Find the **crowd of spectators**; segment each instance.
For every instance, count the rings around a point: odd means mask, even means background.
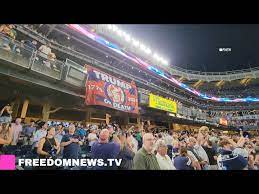
[[[96,124],[85,124],[82,122],[70,123],[35,121],[31,120],[30,124],[22,124],[21,118],[17,118],[12,122],[1,122],[0,127],[0,150],[2,154],[14,154],[18,157],[45,158],[62,158],[69,159],[90,158],[106,160],[112,158],[122,159],[120,166],[98,166],[91,168],[78,168],[82,170],[105,170],[109,169],[118,170],[215,170],[257,170],[259,166],[259,140],[258,135],[253,135],[242,131],[229,134],[224,131],[212,129],[204,126],[197,130],[186,130],[174,131],[166,129],[160,131],[148,121],[143,122],[139,125],[128,127],[122,127],[115,123],[94,125]],[[69,169],[73,169],[72,165]]]

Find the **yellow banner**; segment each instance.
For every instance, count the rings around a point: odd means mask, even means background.
[[[149,97],[149,107],[150,107],[166,111],[174,113],[177,113],[177,106],[176,102],[175,102],[171,100],[166,99],[162,97],[154,95],[155,94],[150,94]]]

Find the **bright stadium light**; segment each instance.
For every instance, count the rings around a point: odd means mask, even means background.
[[[162,59],[162,63],[165,65],[169,65],[168,61],[164,59]]]
[[[151,54],[151,49],[150,48],[146,48],[145,53],[147,54]]]
[[[140,49],[144,51],[145,51],[146,47],[144,46],[146,45],[140,44]]]
[[[107,27],[110,31],[111,30],[113,29],[113,25],[109,24],[108,23]]]
[[[131,36],[127,34],[124,35],[126,36],[124,36],[126,41],[129,42],[131,41]]]
[[[117,30],[117,34],[121,37],[123,35],[123,31],[119,29]]]
[[[160,57],[155,53],[153,56],[154,59],[158,61],[159,61]]]
[[[134,39],[133,38],[132,42],[135,47],[139,47],[139,43],[140,45],[139,41],[138,41]]]
[[[113,25],[113,30],[115,33],[118,29],[119,28],[115,25]]]

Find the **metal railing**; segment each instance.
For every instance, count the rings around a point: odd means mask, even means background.
[[[22,43],[12,39],[9,37],[5,35],[0,33],[0,59],[10,62],[12,64],[18,65],[25,68],[30,68],[30,66],[32,59],[33,54],[33,50]]]
[[[10,63],[11,64],[17,65],[31,70],[42,74],[52,78],[60,80],[61,79],[64,63],[58,60],[51,60],[43,53],[34,49],[23,43],[15,40],[3,34],[0,34],[0,59],[1,59]]]
[[[31,70],[35,71],[42,74],[46,75],[55,79],[61,80],[64,63],[60,61],[56,60],[49,60],[46,55],[40,52],[36,52],[33,58],[33,62],[31,66]]]

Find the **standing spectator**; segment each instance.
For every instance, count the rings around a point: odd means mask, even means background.
[[[231,148],[232,146],[231,141],[230,143],[228,139],[224,139],[220,141],[220,145],[222,148],[219,153],[220,153],[217,159],[218,167],[219,170],[242,170],[247,167],[248,163],[248,161],[242,156],[233,153]]]
[[[17,145],[19,139],[22,131],[21,118],[16,118],[15,123],[12,123],[13,135],[13,140],[11,144],[12,145]]]
[[[8,37],[2,37],[2,44],[0,46],[1,47],[6,50],[10,51],[11,49],[10,45],[11,41],[10,38],[14,40],[16,37],[16,31],[12,28],[14,28],[14,25],[10,24],[8,25],[4,24],[0,26],[0,33],[1,33],[7,36]]]
[[[34,132],[36,129],[35,125],[35,121],[31,119],[30,121],[30,125],[25,126],[23,130],[23,132],[26,138],[27,138],[27,142],[29,142],[31,137],[32,137]]]
[[[212,142],[209,140],[207,140],[207,146],[205,146],[203,147],[207,154],[209,159],[210,167],[209,165],[209,170],[217,170],[217,155],[216,151],[212,146]]]
[[[48,123],[47,122],[43,122],[43,121],[38,124],[38,125],[40,129],[36,131],[33,137],[33,146],[32,144],[33,151],[36,155],[37,152],[38,144],[41,138],[45,137],[47,135],[47,131],[46,131],[48,127]]]
[[[78,159],[80,150],[80,145],[83,145],[83,142],[79,140],[79,136],[75,134],[75,125],[73,124],[71,124],[69,125],[68,134],[64,135],[61,141],[61,147],[64,147],[63,154],[63,158],[68,159]]]
[[[109,138],[110,134],[108,129],[103,129],[100,133],[99,137],[99,141],[93,143],[91,150],[92,158],[99,159],[103,159],[105,163],[106,161],[107,163],[107,159],[113,159],[117,158],[120,151],[120,146],[119,144],[112,141],[113,142],[109,142]],[[116,169],[116,167],[115,166],[109,167],[97,167],[96,165],[95,169]]]
[[[91,147],[92,146],[94,142],[98,140],[96,133],[97,127],[96,125],[92,126],[90,129],[90,134],[89,132],[88,137],[89,147]]]
[[[8,104],[1,110],[0,115],[0,122],[11,122],[12,118],[11,114],[12,114],[11,106],[12,105]]]
[[[160,168],[155,155],[152,152],[154,144],[154,137],[152,133],[145,133],[143,137],[143,145],[141,149],[137,152],[133,160],[134,162],[134,169],[141,170],[160,170]]]
[[[180,147],[179,150],[179,155],[174,158],[174,165],[177,171],[178,170],[189,170],[200,169],[200,167],[198,163],[198,162],[196,162],[192,156],[188,154],[187,148],[185,147]],[[198,167],[197,165],[198,164]]]
[[[56,133],[55,138],[57,138],[59,144],[60,144],[63,137],[65,134],[64,127],[61,123],[57,126],[57,130]]]
[[[157,152],[156,156],[159,166],[161,170],[175,170],[175,168],[171,159],[167,154],[167,149],[168,149],[165,141],[161,140],[159,140],[159,142],[157,144]]]
[[[188,150],[191,151],[198,160],[203,170],[204,168],[204,170],[208,169],[209,163],[209,159],[207,155],[207,154],[203,148],[197,141],[194,137],[190,137],[188,140]]]
[[[134,153],[131,146],[128,145],[132,142],[127,141],[125,134],[121,134],[123,135],[119,135],[120,145],[120,151],[118,157],[118,158],[122,159],[122,162],[119,168],[119,169],[124,170],[129,170],[133,168],[133,159],[135,154]]]
[[[128,132],[127,141],[130,142],[130,146],[131,146],[133,153],[134,151],[135,155],[138,149],[138,142],[134,137],[131,132]]]
[[[81,139],[85,139],[86,136],[88,136],[87,131],[84,125],[79,123],[77,128],[76,133],[77,134],[79,135]]]

